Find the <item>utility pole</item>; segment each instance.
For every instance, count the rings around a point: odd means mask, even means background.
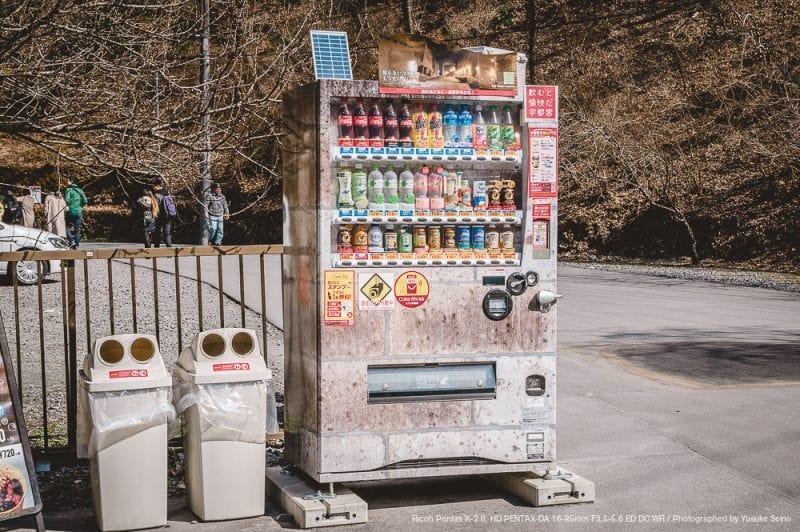
[[[210,41],[210,0],[201,0],[201,16],[200,55],[200,122],[201,148],[199,195],[201,203],[199,210],[198,223],[198,245],[205,245],[208,241],[208,226],[206,220],[207,211],[202,201],[205,194],[210,188],[211,182],[211,146],[209,130],[209,118],[210,92],[208,86],[210,75],[210,55],[209,51]]]

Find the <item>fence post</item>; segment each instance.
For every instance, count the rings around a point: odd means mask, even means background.
[[[77,347],[76,324],[76,289],[74,260],[63,260],[63,266],[66,270],[67,288],[66,292],[67,304],[68,339],[66,364],[68,371],[67,394],[67,419],[68,449],[73,452],[77,452]],[[89,306],[89,300],[84,303]]]

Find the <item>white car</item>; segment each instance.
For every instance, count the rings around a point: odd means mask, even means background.
[[[69,248],[67,240],[59,235],[39,229],[4,223],[0,223],[0,253],[25,250],[65,250]],[[16,263],[15,274],[19,284],[29,285],[39,283],[39,268],[36,261],[20,261]],[[61,270],[61,264],[59,260],[48,260],[42,262],[41,267],[43,277],[52,274],[58,274]],[[0,260],[0,273],[5,279],[12,281],[9,270],[9,262]]]

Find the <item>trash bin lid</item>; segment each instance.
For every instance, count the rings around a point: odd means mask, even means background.
[[[175,372],[183,381],[195,384],[209,384],[230,383],[247,382],[272,379],[272,372],[265,368],[258,369],[251,366],[246,362],[235,364],[223,364],[227,367],[219,367],[214,373],[195,373],[184,368],[179,364],[175,366]]]
[[[209,383],[239,382],[271,379],[271,373],[267,368],[258,344],[256,333],[252,329],[236,328],[221,328],[199,332],[193,340],[191,346],[184,349],[179,358],[178,367],[185,371],[191,381],[198,384]]]
[[[155,336],[142,334],[120,334],[98,338],[93,343],[92,352],[84,358],[81,376],[83,383],[90,392],[125,390],[133,390],[171,386],[171,377],[166,368],[162,359]]]

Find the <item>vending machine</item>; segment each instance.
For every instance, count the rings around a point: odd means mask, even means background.
[[[285,208],[284,243],[285,457],[317,482],[326,483],[362,480],[541,470],[554,462],[556,449],[556,352],[557,88],[523,87],[525,57],[518,55],[513,85],[502,90],[419,89],[382,86],[379,82],[320,80],[284,96],[283,185]]]

